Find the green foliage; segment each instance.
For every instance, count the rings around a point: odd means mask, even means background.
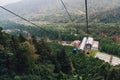
[[[105,52],[110,54],[115,55],[119,57],[120,57],[120,45],[117,44],[113,42],[108,40],[109,39],[105,40],[107,39],[103,39],[101,40],[100,41],[100,51]]]
[[[120,17],[120,12],[119,14],[120,10],[120,7],[116,8],[102,12],[99,12],[98,14],[98,12],[94,14],[92,14],[96,16],[91,16],[90,19],[95,20],[97,19],[98,21],[106,23],[119,23]]]
[[[38,56],[37,58],[37,54],[35,54],[35,47],[33,45],[26,41],[27,42],[22,43],[19,45],[17,53],[15,55],[15,63],[16,71],[19,72],[28,72],[32,70],[33,67],[34,69],[35,64],[35,60],[37,60]]]
[[[39,61],[44,63],[45,62],[49,60],[50,60],[51,55],[51,51],[46,42],[42,39],[38,42],[37,43],[35,46],[36,48],[36,53],[40,55],[40,57]]]
[[[120,73],[119,75],[120,71],[120,66],[115,66],[117,67],[113,67],[109,70],[107,79],[105,80],[119,80],[120,78]]]
[[[8,21],[6,25],[4,25],[4,29],[10,29],[14,31],[10,34],[15,34],[15,35],[11,35],[7,34],[4,32],[2,32],[3,28],[0,28],[0,76],[0,80],[119,80],[120,78],[120,66],[116,66],[114,67],[109,65],[109,64],[102,61],[97,58],[93,58],[92,56],[86,56],[83,52],[79,52],[75,54],[72,53],[72,47],[64,47],[56,42],[46,43],[48,42],[43,39],[39,40],[38,41],[36,37],[43,38],[48,38],[52,40],[72,41],[76,39],[81,40],[85,36],[92,36],[96,38],[96,40],[100,40],[100,51],[115,55],[120,57],[120,45],[116,43],[112,42],[115,41],[114,36],[119,36],[120,32],[120,28],[119,23],[120,18],[119,13],[120,9],[118,8],[114,10],[108,10],[108,12],[95,13],[95,15],[91,16],[90,15],[89,31],[89,35],[87,35],[85,34],[86,28],[85,19],[83,14],[79,18],[78,15],[72,14],[73,18],[73,20],[75,24],[71,23],[65,15],[62,18],[60,15],[56,16],[46,16],[46,14],[42,20],[39,16],[36,20],[35,16],[32,17],[32,21],[37,21],[41,20],[43,21],[45,20],[50,22],[48,23],[53,23],[54,21],[54,24],[46,25],[41,25],[41,27],[50,32],[45,32],[38,27],[28,26],[18,24],[9,22]],[[27,37],[31,36],[32,35],[32,39],[28,41],[27,42]],[[105,1],[101,1],[102,6],[106,6],[104,2]],[[92,8],[89,10],[93,12]],[[57,13],[53,13],[51,14],[55,14]],[[93,52],[94,53],[97,51]]]
[[[25,37],[21,34],[19,34],[19,40],[21,43],[26,41]]]
[[[56,56],[55,69],[54,73],[55,72],[60,72],[61,71],[65,73],[70,73],[71,71],[71,63],[68,56],[67,55],[64,49],[63,49],[57,53]]]
[[[34,37],[32,37],[32,39],[28,41],[21,35],[21,36],[12,36],[7,34],[3,32],[0,32],[0,38],[1,36],[0,42],[1,40],[0,47],[0,80],[119,80],[120,72],[120,66],[116,66],[114,67],[109,65],[109,64],[102,61],[97,58],[95,58],[91,56],[87,56],[82,52],[79,51],[78,53],[74,54],[72,52],[72,47],[64,47],[61,45],[55,42],[47,43],[44,39],[38,40]],[[118,44],[113,44],[112,42],[105,39],[98,39],[102,45],[101,50],[103,50],[102,46],[103,47],[104,47],[106,51],[110,49],[111,46],[109,45],[106,44],[110,43],[115,49],[115,46],[120,47],[116,45]]]
[[[81,52],[77,54],[70,55],[72,60],[72,62],[76,70],[76,72],[75,70],[76,74],[78,74],[85,80],[90,80],[88,79],[92,80],[90,79],[94,80],[98,79],[102,80],[105,79],[106,80],[107,77],[110,69],[110,65],[109,64],[102,61],[96,58],[90,57],[85,56],[85,54]]]

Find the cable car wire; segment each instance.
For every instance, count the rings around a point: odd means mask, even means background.
[[[42,30],[46,32],[50,33],[50,32],[42,28],[38,25],[32,22],[21,16],[6,8],[2,6],[0,6],[0,8],[4,9],[5,10],[18,17],[24,20],[25,21],[26,21],[31,24],[35,26],[40,28]],[[86,12],[86,32],[88,35],[88,17],[87,4],[87,0],[85,0],[85,4]],[[60,0],[62,4],[65,9],[65,10],[67,13],[71,22],[74,24],[74,23],[70,14],[64,2],[62,1],[64,0]]]
[[[85,0],[85,5],[86,17],[86,33],[88,34],[89,33],[88,26],[88,9],[87,0]],[[69,17],[69,18],[74,25],[75,23],[73,21],[71,16],[64,2],[62,1],[64,0],[60,0],[63,5],[63,6],[65,9],[65,10],[67,13]]]
[[[42,28],[38,25],[32,22],[21,16],[10,10],[2,6],[0,6],[0,8],[1,8],[12,14],[16,16],[29,23],[35,26],[40,28],[42,30],[49,33],[52,33]]]
[[[86,14],[86,33],[88,34],[89,33],[88,28],[88,9],[87,0],[85,0],[85,4]]]
[[[62,1],[64,0],[60,0],[64,8],[68,15],[70,20],[72,21],[70,22],[73,22],[72,18],[64,2]]]

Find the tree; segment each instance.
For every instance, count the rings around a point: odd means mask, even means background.
[[[32,42],[35,46],[35,48],[38,43],[37,40],[35,36],[32,36]]]
[[[65,73],[70,73],[72,69],[71,67],[71,63],[69,58],[66,53],[64,49],[63,49],[59,51],[56,56],[57,60],[57,64],[56,65],[58,69],[61,68],[60,70],[64,72]],[[59,67],[58,65],[59,63]],[[56,68],[56,70],[57,70],[57,69]]]
[[[19,41],[21,42],[25,42],[26,41],[25,37],[21,34],[19,34]]]
[[[35,53],[35,47],[27,41],[25,42],[20,44],[18,48],[18,50],[15,56],[15,67],[17,72],[28,72],[32,70],[32,67],[33,69],[35,65],[35,61],[40,57],[36,54]]]
[[[9,35],[3,32],[1,32],[3,30],[0,28],[1,29],[0,33],[0,44],[4,46],[4,47],[8,47],[9,46],[9,42],[10,38],[9,40]]]
[[[1,26],[0,29],[0,34],[2,32],[3,28]]]
[[[36,43],[36,50],[37,50],[36,52],[39,56],[40,54],[40,60],[38,61],[42,62],[45,62],[51,59],[51,50],[47,44],[42,38],[38,43],[37,45]]]
[[[107,79],[105,80],[119,80],[120,78],[120,66],[114,66],[116,67],[111,67],[108,73]]]
[[[11,45],[11,49],[14,54],[16,54],[18,50],[18,47],[20,43],[18,37],[17,36],[13,36],[12,34],[10,43]]]

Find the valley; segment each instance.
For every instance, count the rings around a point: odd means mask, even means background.
[[[6,10],[1,8],[0,9],[0,65],[0,80],[119,80],[120,78],[120,34],[120,0],[88,0],[88,16],[89,20],[88,21],[88,33],[86,33],[87,29],[85,20],[86,20],[84,0],[63,0],[63,1],[70,16],[66,13],[65,9],[60,1],[61,0],[22,0],[19,2],[10,4],[2,6],[16,14],[13,15]],[[85,37],[90,37],[94,38],[94,42],[88,44],[86,41],[85,46],[86,50],[78,50],[75,45],[82,43],[82,39]],[[99,43],[99,47],[94,45]],[[68,18],[71,17],[72,21]],[[91,51],[88,50],[90,47]],[[96,49],[98,50],[91,50]],[[89,54],[88,52],[85,51],[89,51]]]

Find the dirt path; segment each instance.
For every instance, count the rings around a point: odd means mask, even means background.
[[[104,61],[109,63],[114,66],[119,65],[120,65],[120,58],[119,58],[115,56],[112,57],[111,64],[110,61],[111,55],[99,52],[97,52],[95,56],[96,57],[97,57],[102,60],[104,60]]]

